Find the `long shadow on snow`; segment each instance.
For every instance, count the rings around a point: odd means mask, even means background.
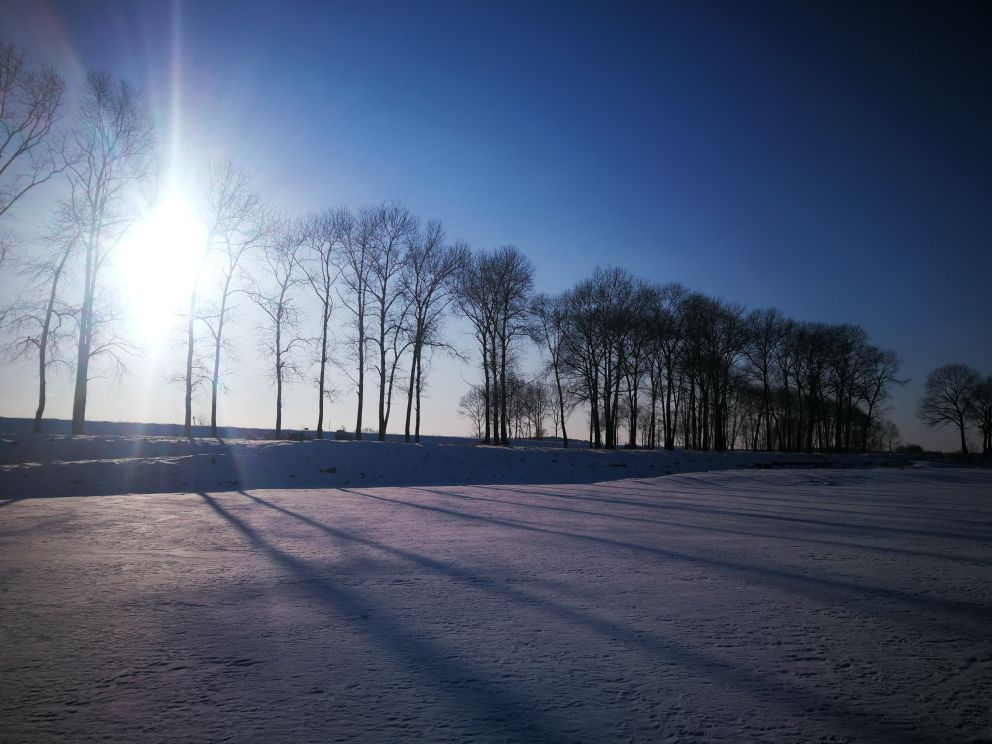
[[[459,701],[475,710],[480,720],[499,721],[506,729],[503,733],[525,737],[528,741],[565,742],[574,740],[520,696],[496,686],[477,670],[455,660],[450,653],[430,639],[416,635],[397,620],[384,612],[378,613],[374,628],[358,627],[364,632],[374,636],[374,641],[383,644],[405,661],[414,672],[432,678],[434,688],[451,696],[458,696]],[[359,593],[332,583],[320,575],[316,567],[277,548],[246,523],[226,509],[207,493],[198,493],[206,504],[242,534],[255,548],[295,577],[304,580],[304,585],[312,598],[331,609],[354,614],[367,608]],[[480,687],[455,686],[448,683],[471,676],[483,682]],[[325,528],[327,532],[341,539],[357,539],[344,531]]]
[[[865,516],[912,518],[918,511],[924,519],[931,519],[934,514],[959,514],[962,506],[974,506],[974,498],[963,497],[955,501],[943,492],[941,502],[933,502],[932,491],[925,496],[914,492],[895,499],[885,497],[891,495],[891,490],[859,484],[833,482],[828,485],[816,480],[804,480],[788,485],[793,490],[806,493],[817,498],[817,505],[800,505],[795,497],[774,497],[767,494],[769,486],[775,485],[742,471],[734,475],[732,484],[707,478],[705,473],[695,473],[690,481],[677,475],[668,475],[663,483],[683,483],[705,496],[710,496],[706,489],[731,491],[735,501],[752,502],[773,508],[777,505],[784,505],[790,510],[817,512],[839,515],[854,514]],[[645,486],[649,496],[658,497],[658,480],[646,481],[635,479],[626,479],[625,485],[633,491],[638,486]],[[992,525],[992,521],[949,517],[942,517],[945,521],[984,526]],[[839,486],[857,489],[857,497],[852,498],[842,491],[843,497],[828,490]],[[938,485],[945,486],[949,484],[942,480]],[[925,482],[932,488],[934,480]],[[684,490],[679,493],[683,496],[689,495]],[[919,484],[908,482],[906,486]],[[974,480],[967,483],[974,486]]]
[[[476,501],[544,511],[551,511],[618,521],[653,524],[716,533],[769,539],[792,543],[799,542],[833,547],[850,548],[892,555],[901,555],[954,561],[992,568],[992,561],[976,557],[867,544],[800,536],[792,533],[780,534],[733,529],[702,524],[633,516],[559,506],[552,506],[512,500],[435,490],[434,493],[471,502]],[[512,489],[516,493],[564,499],[574,498],[546,491],[529,491],[522,489]],[[493,489],[498,491],[511,489]]]
[[[584,627],[609,640],[619,640],[629,648],[639,648],[661,661],[678,664],[688,672],[744,692],[760,700],[766,696],[786,703],[785,707],[801,711],[806,715],[842,727],[860,735],[870,733],[874,741],[905,741],[905,734],[892,730],[903,723],[890,719],[878,711],[849,707],[842,702],[790,686],[780,680],[771,679],[725,663],[694,650],[678,646],[653,634],[613,622],[607,619],[495,581],[481,580],[476,574],[413,552],[384,544],[329,525],[260,497],[240,492],[253,501],[299,521],[337,539],[354,541],[394,556],[473,588],[497,595],[517,606],[537,609],[558,620]],[[420,665],[437,661],[441,650],[432,647],[432,642],[421,639],[422,652],[407,656],[410,663]],[[497,696],[495,700],[501,714],[509,707],[520,707],[519,699],[502,700]],[[440,678],[442,682],[452,678],[450,672],[465,673],[463,668],[454,664],[448,657],[446,664],[450,666]],[[284,555],[260,539],[256,544],[268,554],[278,553],[297,565],[303,563]],[[916,731],[913,740],[924,742],[939,741],[939,737]],[[492,715],[492,701],[473,701],[483,712]],[[348,593],[353,606],[358,607],[356,593]],[[506,526],[519,526],[497,520],[486,520]],[[393,647],[398,645],[393,637],[385,639]],[[551,741],[542,732],[536,740]],[[251,530],[238,520],[238,529]],[[214,502],[210,505],[217,511],[224,510]],[[369,496],[353,489],[349,492],[361,496]],[[395,621],[390,621],[390,627],[395,629]],[[334,589],[336,595],[345,590]]]
[[[664,484],[683,484],[708,497],[707,491],[731,492],[735,499],[757,502],[764,505],[783,504],[803,510],[845,514],[854,509],[855,513],[864,514],[865,508],[894,510],[873,512],[871,514],[905,516],[906,512],[925,511],[928,517],[934,513],[959,511],[961,506],[973,506],[974,498],[970,495],[941,492],[941,501],[934,501],[934,488],[945,489],[949,486],[964,485],[973,488],[977,485],[974,477],[966,479],[947,478],[947,470],[926,472],[925,476],[918,471],[905,470],[901,473],[903,493],[893,498],[891,488],[869,482],[859,482],[850,475],[842,481],[808,478],[782,483],[754,477],[754,470],[742,470],[731,480],[721,476],[719,471],[671,474],[665,478]],[[768,489],[775,486],[816,498],[816,505],[798,506],[795,496],[777,497],[768,495]],[[636,478],[625,479],[625,484],[633,490],[641,485],[657,495],[658,480],[647,481]],[[859,474],[867,478],[880,472],[876,469],[863,469]],[[983,486],[992,495],[992,478],[986,478]],[[976,520],[949,519],[975,525]],[[856,489],[856,497],[850,494],[848,489]],[[989,525],[991,521],[979,521],[978,524]],[[784,475],[786,471],[778,471],[777,475]],[[919,492],[920,487],[926,487],[923,493]],[[794,470],[789,476],[797,475]]]
[[[662,498],[652,501],[626,499],[621,496],[593,496],[585,493],[557,494],[542,491],[538,493],[559,498],[669,511],[681,511],[690,513],[764,520],[804,525],[821,526],[826,528],[870,532],[882,535],[908,535],[932,538],[944,538],[982,543],[990,543],[992,536],[986,533],[973,534],[878,525],[859,525],[854,523],[770,514],[752,510],[725,509],[672,499],[663,493],[657,495]],[[851,512],[852,516],[864,518],[864,513]],[[504,489],[500,487],[491,487],[501,490],[513,491],[512,485]],[[521,490],[517,492],[535,493],[532,491]],[[885,515],[873,515],[881,518]],[[640,494],[630,493],[636,497]]]
[[[914,595],[898,590],[872,586],[844,580],[821,578],[763,566],[753,566],[702,556],[696,556],[600,536],[557,530],[517,521],[483,516],[437,506],[416,503],[351,489],[342,489],[349,493],[405,507],[447,515],[473,521],[480,521],[511,528],[634,551],[677,562],[708,566],[741,576],[746,579],[766,583],[771,579],[774,586],[809,596],[823,602],[836,603],[838,597],[829,590],[855,596],[887,599],[904,605],[915,610],[923,610],[976,624],[983,629],[992,623],[992,607],[966,602]],[[419,489],[433,494],[446,495],[442,490]]]

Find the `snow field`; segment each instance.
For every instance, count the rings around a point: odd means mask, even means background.
[[[986,471],[887,468],[866,470],[738,470],[572,484],[244,489],[81,498],[9,498],[0,502],[0,741],[234,742],[419,741],[441,742],[718,741],[980,741],[992,738],[992,476]]]

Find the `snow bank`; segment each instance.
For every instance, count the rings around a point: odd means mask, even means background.
[[[457,440],[430,441],[419,445],[394,442],[316,440],[304,442],[192,439],[176,437],[92,435],[73,437],[54,435],[8,435],[0,439],[0,493],[9,498],[185,492],[241,489],[523,483],[588,483],[638,476],[653,476],[684,472],[779,466],[861,466],[904,462],[901,458],[767,453],[721,453],[570,449],[527,443],[510,448],[480,446]]]

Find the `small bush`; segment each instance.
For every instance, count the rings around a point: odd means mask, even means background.
[[[924,454],[925,452],[924,448],[920,445],[916,444],[905,444],[897,447],[895,451],[901,454],[910,454],[915,455]]]

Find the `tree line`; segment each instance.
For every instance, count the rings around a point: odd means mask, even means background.
[[[192,434],[194,397],[203,389],[209,389],[211,434],[218,434],[218,398],[230,345],[227,331],[239,298],[251,300],[264,320],[256,338],[268,364],[275,391],[275,432],[281,436],[284,385],[301,378],[308,365],[303,352],[315,352],[317,437],[323,436],[333,346],[332,313],[338,305],[345,318],[344,358],[335,365],[353,379],[358,394],[355,438],[362,438],[364,406],[370,377],[377,387],[377,435],[383,440],[401,387],[405,392],[405,433],[408,441],[420,437],[421,403],[430,353],[452,349],[439,330],[454,296],[454,275],[467,259],[466,244],[449,240],[440,221],[421,221],[398,203],[334,208],[296,218],[281,213],[265,203],[242,168],[229,159],[205,164],[194,197],[204,234],[185,312],[184,369],[174,377],[184,388],[184,431]],[[34,251],[15,250],[15,237],[4,230],[0,261],[11,264],[22,280],[18,299],[2,308],[0,324],[8,336],[7,353],[14,358],[33,359],[38,369],[38,401],[33,428],[40,432],[46,406],[48,374],[57,369],[73,374],[72,433],[84,433],[88,385],[95,376],[122,374],[137,347],[117,332],[123,312],[110,271],[122,243],[153,201],[156,170],[154,124],[140,93],[129,83],[94,70],[87,75],[75,106],[65,105],[65,81],[56,68],[36,66],[15,46],[0,41],[0,228],[6,228],[8,213],[28,193],[50,180],[61,184],[47,231],[34,239]],[[321,308],[317,334],[305,333],[300,293],[309,291]]]
[[[476,255],[465,271],[458,291],[459,303],[475,327],[484,377],[478,391],[462,400],[466,416],[481,408],[479,432],[484,442],[506,443],[508,412],[515,391],[506,382],[516,341],[529,338],[542,350],[554,409],[566,447],[568,414],[579,404],[588,408],[588,440],[594,448],[680,446],[704,450],[749,449],[859,451],[877,448],[892,426],[882,418],[892,386],[901,384],[898,353],[872,346],[864,329],[856,325],[797,322],[772,309],[747,311],[741,305],[706,296],[675,283],[659,285],[646,282],[619,268],[597,268],[592,276],[557,296],[531,295],[532,267],[513,247]]]

